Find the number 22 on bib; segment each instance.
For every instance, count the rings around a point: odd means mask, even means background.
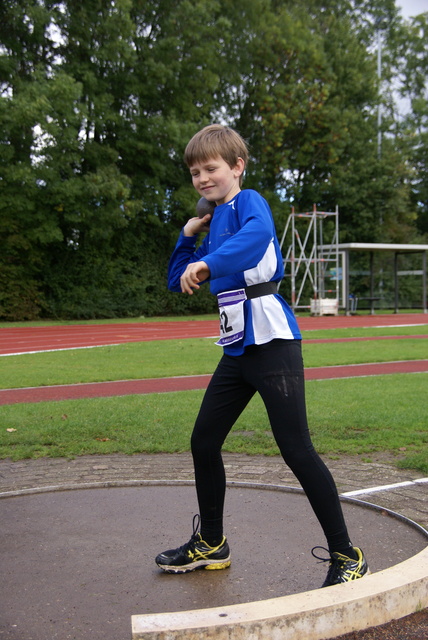
[[[244,335],[244,303],[247,298],[244,289],[229,291],[217,295],[219,308],[220,320],[220,339],[215,343],[220,346],[226,346],[242,339]]]

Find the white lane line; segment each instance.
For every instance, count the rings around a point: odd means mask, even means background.
[[[43,353],[54,352],[67,351],[71,350],[86,349],[98,348],[106,346],[110,347],[111,346],[118,346],[123,343],[114,343],[110,344],[105,344],[82,346],[77,346],[60,348],[42,349],[31,351],[24,351],[13,353],[8,353],[0,354],[0,357],[16,356],[21,355],[27,355]]]
[[[420,324],[403,324],[383,325],[375,325],[371,327],[363,327],[366,328],[395,328],[408,327],[412,327],[425,326],[425,324],[428,324],[424,322]]]
[[[134,344],[134,340],[133,342],[119,343],[99,344],[83,346],[73,346],[60,348],[40,349],[29,351],[21,351],[14,353],[0,353],[0,357],[16,356],[23,355],[29,355],[34,354],[65,351],[83,349],[88,349],[104,347],[119,346],[123,344]],[[219,336],[201,336],[199,337],[210,339],[217,340]]]
[[[378,492],[387,491],[408,486],[411,486],[419,484],[428,483],[428,478],[423,478],[412,481],[408,481],[386,485],[382,485],[380,486],[341,493],[340,495],[347,497],[370,494]]]

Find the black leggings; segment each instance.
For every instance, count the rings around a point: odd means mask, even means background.
[[[284,460],[300,482],[323,529],[330,551],[345,547],[350,543],[335,483],[331,474],[313,447],[307,423],[305,400],[303,365],[300,340],[274,340],[266,344],[247,347],[243,356],[234,357],[223,355],[205,393],[191,439],[197,493],[201,519],[201,533],[209,532],[212,537],[222,536],[223,515],[226,481],[221,449],[225,439],[234,424],[255,393],[259,393],[265,405],[275,439]]]

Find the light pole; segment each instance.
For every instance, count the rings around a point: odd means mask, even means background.
[[[377,123],[378,133],[377,137],[378,147],[378,158],[380,159],[381,155],[382,135],[381,129],[382,121],[381,91],[382,67],[382,39],[380,25],[380,21],[378,22],[377,37],[377,71],[379,87],[379,93],[378,114]]]

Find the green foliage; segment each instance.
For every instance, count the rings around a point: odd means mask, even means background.
[[[417,17],[396,35],[398,54],[397,69],[401,71],[402,83],[400,90],[401,95],[410,105],[410,109],[400,127],[413,169],[411,182],[412,188],[412,203],[417,216],[416,223],[417,229],[427,237],[428,233],[428,93],[427,88],[428,66],[428,54],[425,46],[428,35],[428,12]]]
[[[9,320],[42,317],[81,318],[207,312],[215,308],[206,290],[190,299],[168,293],[165,288],[167,261],[180,227],[192,215],[197,200],[181,158],[185,145],[195,130],[212,121],[225,121],[236,127],[249,142],[252,153],[245,186],[258,188],[269,201],[281,232],[291,202],[297,210],[341,208],[341,240],[421,241],[421,234],[427,233],[426,102],[426,13],[410,24],[400,21],[393,0],[365,1],[332,0],[327,3],[260,0],[213,1],[117,0],[82,2],[75,0],[5,0],[0,6],[0,215],[1,273],[0,318]],[[410,100],[411,111],[407,119],[398,121],[390,87],[401,77],[400,91]],[[385,80],[379,88],[374,47],[377,30],[382,29]],[[377,147],[377,107],[380,99],[384,111],[382,155]]]

